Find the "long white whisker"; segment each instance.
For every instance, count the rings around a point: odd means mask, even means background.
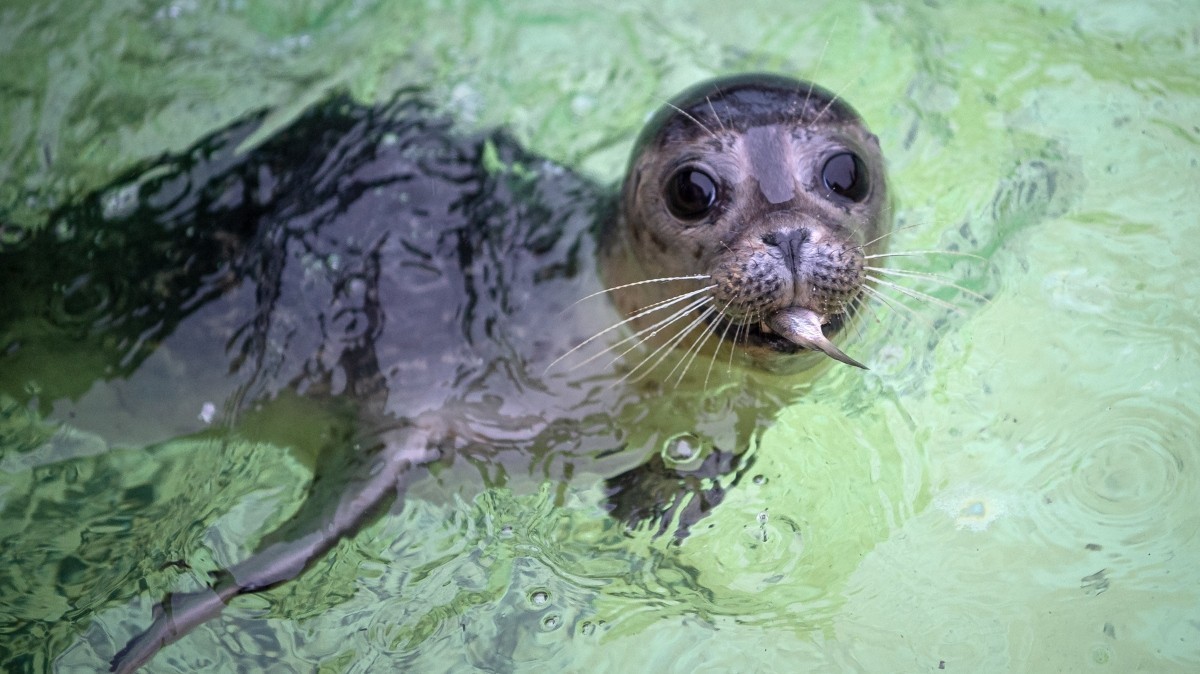
[[[897,228],[892,229],[861,245],[860,248],[864,249],[900,231],[914,228],[918,226],[917,224],[912,224]]]
[[[844,322],[849,322],[853,323],[854,329],[859,338],[860,342],[866,340],[860,325],[861,321],[854,319],[862,308],[864,293],[857,293],[851,300],[849,309],[845,314]]]
[[[631,381],[639,381],[651,372],[669,355],[670,351],[680,342],[702,321],[702,317],[697,317],[682,330],[655,349],[618,380],[611,385],[615,387],[622,383],[643,367],[653,358],[657,355],[657,359],[640,375]]]
[[[678,320],[712,300],[711,296],[704,296],[690,303],[670,316],[621,340],[602,351],[590,357],[585,361],[575,366],[577,368],[598,357],[614,350],[626,343],[637,340],[633,345],[619,354],[610,362],[610,366],[615,364],[619,360],[638,347],[664,327]]]
[[[832,39],[832,35],[836,28],[838,19],[835,18],[816,62],[808,77],[809,84],[803,104],[803,108],[806,109],[810,100],[814,85],[813,83],[816,79],[829,45]]]
[[[665,277],[639,281],[616,286],[590,294],[575,301],[570,307],[592,298],[626,288],[647,284],[665,282],[685,280],[700,280],[710,278],[706,273],[702,275],[696,275],[673,277]]]
[[[686,299],[716,287],[715,284],[696,290],[692,291],[654,303],[636,312],[627,318],[615,324],[604,329],[580,343],[557,358],[548,365],[544,372],[548,370],[565,358],[603,335],[643,316],[659,311]]]
[[[821,65],[824,61],[824,56],[829,48],[829,42],[833,41],[834,30],[838,30],[838,18],[834,17],[833,24],[829,26],[829,33],[826,37],[826,41],[821,47],[821,53],[817,55],[817,61],[805,79],[809,79],[809,90],[804,93],[804,108],[809,108],[809,101],[812,96],[812,87],[817,79],[817,73],[821,71]]]
[[[902,257],[932,255],[940,255],[972,258],[981,261],[985,261],[984,257],[970,253],[956,251],[938,250],[920,250],[914,251],[879,253],[864,256],[864,259],[874,259],[892,257]]]
[[[741,333],[743,327],[746,327],[746,322],[744,320],[738,323],[733,339],[731,342],[729,361],[727,367],[727,372],[732,371],[732,363],[735,351],[736,344]]]
[[[679,372],[679,379],[676,379],[676,386],[683,382],[684,374],[689,371],[696,361],[697,357],[700,357],[700,352],[708,342],[708,338],[713,336],[716,332],[711,324],[704,327],[704,336],[700,338],[700,344],[697,345],[696,350],[692,351],[691,358],[688,362],[688,367],[684,368],[684,372]],[[706,373],[706,380],[704,384],[708,385],[708,378]],[[708,362],[714,362],[710,358]],[[720,349],[720,344],[716,345]]]
[[[814,124],[819,121],[827,111],[831,108],[834,103],[840,99],[842,94],[868,69],[865,64],[854,77],[849,80],[831,97],[829,102],[825,106],[818,114],[811,124]]]
[[[892,269],[872,266],[866,266],[865,269],[879,273],[896,276],[920,279],[936,282],[944,286],[952,288],[958,291],[975,298],[985,303],[989,302],[988,298],[976,292],[961,286],[949,279],[939,275],[930,273],[913,271]]]
[[[681,384],[682,380],[698,353],[700,349],[712,333],[711,327],[705,331],[704,337],[694,341],[693,345],[689,347],[683,356],[666,376],[663,380],[668,380],[683,363],[687,362],[687,366],[680,370],[678,378],[676,379],[675,386],[677,387]],[[716,312],[716,307],[709,306],[699,317],[697,321],[702,322]],[[695,322],[684,331],[690,332],[695,327]]]
[[[934,328],[933,323],[921,316],[913,309],[901,303],[894,303],[879,291],[868,286],[863,286],[863,290],[870,294],[873,297],[878,299],[893,311],[898,312],[901,310],[908,313],[909,317],[919,320],[932,330]]]
[[[720,345],[725,342],[725,337],[733,321],[726,320],[724,329],[723,329],[716,349],[715,349],[705,376],[703,388],[706,392],[710,375],[713,367],[718,357]],[[723,316],[733,301],[732,297],[721,310],[721,315]],[[731,358],[735,347],[733,343],[729,343],[730,348]]]
[[[928,302],[937,306],[960,314],[962,310],[954,305],[929,294],[914,290],[898,284],[875,277],[867,277],[877,284],[890,288],[915,299]]]
[[[878,306],[867,302],[865,297],[863,307],[871,309],[872,316],[877,324],[882,324],[882,319],[880,315]],[[888,300],[880,294],[877,294],[876,297],[889,308],[891,308]]]
[[[706,96],[706,101],[711,112],[714,118],[718,123],[723,132],[728,133],[728,129],[727,129],[717,113],[713,105],[710,97]],[[720,91],[718,88],[718,94]]]
[[[633,317],[637,317],[658,311],[684,299],[689,298],[713,289],[717,287],[716,284],[711,284],[701,288],[655,302],[636,312]]]
[[[667,105],[693,122],[715,139],[719,139],[719,137],[709,128],[688,112],[668,101]]]
[[[880,308],[889,309],[893,312],[900,315],[907,323],[913,319],[913,315],[905,315],[900,313],[887,298],[873,289],[871,289],[873,294],[868,298],[879,300],[876,302],[864,303],[864,307],[870,307],[872,317],[875,317],[875,324],[883,324],[883,319],[880,315]],[[930,321],[923,318],[919,320],[931,329],[930,330],[934,329]],[[910,311],[908,307],[904,307]]]

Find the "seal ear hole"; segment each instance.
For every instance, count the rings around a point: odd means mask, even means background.
[[[668,178],[664,187],[664,194],[667,207],[671,214],[680,220],[693,221],[701,218],[710,213],[717,203],[718,190],[716,180],[705,171],[693,166],[685,166],[678,169]]]
[[[868,196],[870,186],[865,165],[856,154],[849,152],[841,152],[828,158],[822,168],[821,173],[821,178],[824,185],[830,192],[846,199],[856,202],[861,202]]]

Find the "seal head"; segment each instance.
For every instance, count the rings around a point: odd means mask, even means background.
[[[638,138],[620,196],[620,216],[605,237],[601,269],[610,288],[644,279],[686,277],[693,279],[641,284],[614,292],[616,305],[630,317],[702,287],[708,287],[687,315],[655,331],[655,339],[668,340],[699,322],[720,339],[711,341],[710,351],[730,342],[753,366],[776,372],[792,372],[812,365],[814,351],[862,368],[830,341],[856,309],[863,288],[865,259],[886,229],[885,215],[889,212],[884,167],[878,141],[851,107],[823,88],[783,76],[752,74],[708,80],[683,92],[654,115]],[[694,336],[679,339],[684,346],[709,336],[697,329]],[[633,323],[639,328],[653,323],[649,314]]]

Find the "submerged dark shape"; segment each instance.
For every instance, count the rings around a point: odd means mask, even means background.
[[[407,95],[376,109],[336,100],[319,106],[248,152],[239,150],[261,122],[257,117],[211,136],[186,153],[147,164],[56,216],[54,225],[1,254],[3,291],[25,304],[0,322],[0,367],[11,373],[36,369],[46,335],[84,345],[111,385],[141,389],[148,357],[165,349],[184,355],[188,386],[173,407],[132,410],[164,418],[178,434],[206,431],[195,415],[202,401],[218,401],[217,417],[230,433],[274,401],[298,395],[333,411],[353,432],[325,447],[309,499],[288,525],[268,535],[258,552],[218,575],[204,592],[170,594],[156,609],[152,625],[113,656],[113,671],[132,671],[193,628],[217,616],[232,596],[266,589],[294,578],[388,507],[426,463],[466,461],[544,479],[567,480],[580,462],[609,479],[609,510],[634,526],[644,522],[683,536],[746,467],[739,453],[793,395],[794,381],[761,373],[790,373],[832,357],[859,366],[831,342],[859,302],[864,256],[885,228],[886,192],[878,145],[852,110],[823,89],[787,78],[757,75],[717,79],[688,90],[652,119],[640,137],[619,196],[524,150],[504,134],[462,135]],[[697,432],[710,452],[690,471],[664,464],[660,450],[670,439]],[[41,392],[38,403],[80,399],[77,423],[87,424],[86,382]]]

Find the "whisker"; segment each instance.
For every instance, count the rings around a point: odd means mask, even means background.
[[[902,310],[908,313],[909,317],[919,320],[932,330],[935,327],[931,321],[920,315],[913,309],[901,303],[894,303],[879,291],[868,286],[863,286],[863,290],[870,294],[874,298],[878,299],[893,311],[899,313],[898,310]]]
[[[621,384],[644,366],[653,358],[658,356],[650,367],[632,381],[637,383],[656,368],[685,337],[703,320],[698,316],[681,331],[656,348],[644,358],[633,368],[610,386],[611,388]]]
[[[809,125],[815,124],[820,121],[824,114],[831,108],[833,104],[841,98],[842,93],[849,89],[851,85],[865,73],[868,65],[864,65],[855,76],[850,79],[836,92],[834,92],[829,101]]]
[[[975,254],[965,252],[944,250],[919,250],[913,251],[878,253],[864,256],[864,259],[874,259],[890,257],[902,257],[932,255],[940,255],[972,258],[981,261],[986,261],[985,258]]]
[[[849,310],[845,312],[845,317],[844,322],[848,321],[853,323],[854,329],[861,343],[865,339],[859,320],[854,320],[854,318],[862,308],[863,304],[863,293],[858,293],[851,299]]]
[[[693,296],[707,291],[716,287],[715,284],[654,303],[636,312],[625,319],[598,332],[558,357],[547,366],[543,374],[559,362],[573,353],[607,333],[648,314],[656,312]],[[589,362],[590,358],[579,365]]]
[[[592,293],[575,301],[570,307],[592,298],[626,288],[647,284],[665,282],[685,280],[700,280],[710,278],[710,275],[704,274],[696,275],[673,277],[664,277],[639,281],[616,286]]]
[[[614,364],[629,353],[643,344],[651,337],[664,327],[678,320],[712,300],[711,296],[705,296],[693,301],[670,316],[619,341],[572,368],[577,368],[598,357],[614,350],[626,343],[637,340],[633,345],[619,354],[610,362],[610,366]]]
[[[718,356],[721,343],[725,343],[725,337],[733,321],[726,320],[725,325],[718,343],[717,349],[715,349],[705,376],[703,390],[707,393],[707,385],[714,365]],[[720,311],[723,316],[733,301],[732,297]],[[730,348],[731,360],[735,347],[734,343],[729,343]]]
[[[900,231],[911,229],[918,227],[919,225],[915,224],[912,224],[901,227],[892,229],[859,246],[860,249],[864,249]]]
[[[817,60],[807,79],[809,84],[803,104],[801,109],[806,109],[810,100],[814,85],[818,73],[829,45],[832,39],[832,35],[836,28],[838,19],[835,17]]]
[[[963,312],[960,308],[946,301],[924,292],[917,291],[895,283],[874,277],[867,276],[876,284],[890,288],[915,299],[928,302],[945,309],[958,313]]]
[[[709,328],[701,339],[694,341],[693,345],[688,348],[684,355],[668,373],[664,379],[669,380],[672,375],[685,362],[687,362],[687,366],[680,370],[679,375],[675,382],[677,388],[681,383],[683,378],[703,345],[711,335],[713,331]],[[699,316],[698,321],[703,322],[716,311],[715,307],[710,306]],[[689,332],[694,328],[695,321],[692,326],[690,326],[685,330]]]
[[[864,311],[869,309],[872,312],[870,317],[874,320],[876,324],[882,324],[882,319],[879,313],[879,307],[869,302],[870,298],[868,293],[863,292],[857,298],[859,301],[856,311]],[[886,303],[887,299],[880,296],[879,299]],[[864,286],[863,291],[870,290]]]
[[[920,279],[936,282],[946,287],[952,288],[969,296],[973,297],[985,303],[989,303],[989,299],[979,293],[966,288],[943,276],[931,273],[866,266],[865,269],[879,273],[896,276]]]
[[[669,101],[667,101],[666,104],[682,115],[689,119],[706,132],[713,138],[719,140],[719,137],[709,128],[692,115]]]
[[[701,288],[676,295],[676,296],[655,302],[637,311],[633,316],[641,316],[649,313],[653,313],[658,310],[666,307],[679,301],[707,291],[716,288],[717,284],[711,284]]]
[[[732,363],[736,348],[736,344],[743,328],[747,326],[747,321],[744,319],[737,323],[737,327],[731,345],[727,372],[732,371]]]
[[[717,113],[713,105],[710,97],[706,96],[706,101],[711,112],[714,118],[718,123],[723,132],[728,133],[728,129],[727,129]],[[719,87],[717,90],[719,94],[720,92]]]
[[[880,315],[879,306],[876,304],[871,304],[864,302],[864,307],[869,307],[877,324],[882,324],[883,320]],[[881,294],[877,294],[876,296],[886,307],[895,311],[886,297]],[[933,328],[932,322],[924,319],[921,319],[930,327],[931,331]],[[906,316],[905,321],[910,320]]]

